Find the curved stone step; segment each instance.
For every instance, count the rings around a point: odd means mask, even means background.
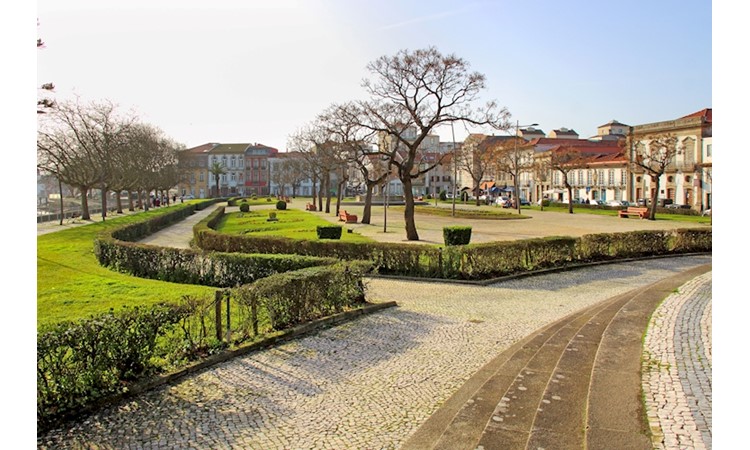
[[[512,449],[651,448],[640,397],[640,371],[641,339],[651,313],[669,292],[686,281],[710,269],[708,265],[681,273],[650,286],[629,292],[580,311],[548,326],[501,353],[477,373],[410,437],[402,449]]]

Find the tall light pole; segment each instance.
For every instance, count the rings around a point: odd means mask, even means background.
[[[515,168],[516,172],[514,179],[514,191],[515,201],[518,213],[520,214],[521,212],[520,197],[518,192],[519,188],[519,182],[518,178],[520,174],[520,169],[517,164]],[[516,131],[514,139],[514,153],[513,157],[517,163],[519,161],[518,150],[518,141],[519,129],[520,125],[517,119],[515,129]],[[535,122],[534,124],[526,125],[522,126],[525,128],[529,127],[538,126]]]
[[[452,211],[452,217],[455,217],[455,210],[457,190],[457,159],[456,161],[457,155],[454,130],[453,123],[451,121],[452,140],[453,150],[453,161],[454,173],[453,180]]]

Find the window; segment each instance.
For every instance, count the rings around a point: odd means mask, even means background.
[[[236,175],[233,171],[230,178],[232,182],[235,182],[236,180]]]
[[[266,168],[266,160],[261,160],[261,169],[265,170]]]
[[[203,182],[204,180],[204,174],[205,173],[201,172],[199,174],[199,181]]]
[[[615,174],[615,170],[613,169],[609,169],[608,174],[608,185],[614,185]]]
[[[707,157],[711,157],[712,155],[712,144],[707,144],[706,149],[706,155]]]
[[[253,159],[253,167],[254,169],[258,169],[259,165],[259,160],[257,159]]]
[[[587,185],[591,185],[592,183],[592,172],[593,172],[590,168],[588,171],[587,169],[586,183]]]
[[[603,169],[599,169],[597,173],[599,184],[600,185],[604,185],[605,183],[604,171]]]
[[[226,174],[221,174],[221,181],[222,183],[226,183]]]
[[[621,185],[626,185],[627,183],[627,174],[626,170],[622,169],[620,171],[621,176],[621,180],[620,181]]]
[[[234,168],[235,166],[236,160],[235,162],[235,157],[232,157],[231,160],[231,167]]]
[[[226,167],[227,165],[227,159],[225,155],[224,157],[222,157],[221,163],[223,167]]]

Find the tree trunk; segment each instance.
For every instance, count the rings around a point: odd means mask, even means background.
[[[60,225],[63,225],[64,210],[63,189],[62,185],[62,181],[58,177],[58,182],[60,202]]]
[[[116,192],[117,198],[117,203],[116,201],[117,208],[117,212],[118,214],[122,214],[123,213],[122,206],[121,194],[122,192],[123,191],[119,190]]]
[[[474,189],[476,201],[476,206],[480,206],[480,197],[479,193],[480,189],[479,187],[479,183],[478,181],[475,185],[475,189]]]
[[[102,187],[101,192],[101,209],[102,221],[105,221],[107,213],[107,193],[108,191],[106,187]]]
[[[655,216],[656,212],[658,195],[660,186],[660,176],[651,175],[651,179],[655,182],[654,192],[651,197],[651,204],[649,208],[649,215],[648,220],[655,220]]]
[[[514,193],[516,197],[516,203],[517,211],[520,216],[521,213],[521,202],[520,204],[521,199],[519,193],[519,185],[517,176],[513,176],[514,182]]]
[[[330,178],[330,174],[327,174],[325,178],[325,188],[326,202],[325,211],[326,213],[330,213],[331,198],[330,185],[331,180]]]
[[[81,193],[81,210],[82,208],[81,217],[82,220],[90,220],[90,217],[88,205],[88,188],[82,186],[80,187]]]
[[[404,189],[404,195],[405,205],[404,216],[407,240],[418,241],[419,237],[416,227],[414,215],[415,208],[414,203],[414,199],[412,191],[412,179],[407,175],[402,181]]]
[[[573,214],[573,205],[572,190],[572,186],[571,186],[566,183],[566,187],[568,192],[568,210],[569,214]]]
[[[366,193],[363,215],[361,223],[366,224],[370,224],[371,220],[371,208],[372,196],[374,184],[367,183],[366,188],[367,188]]]

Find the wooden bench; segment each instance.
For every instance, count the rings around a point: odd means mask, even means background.
[[[636,215],[641,219],[648,218],[648,208],[644,207],[627,207],[627,210],[620,210],[618,213],[619,217],[623,218],[627,218],[631,215],[635,216]]]
[[[316,205],[313,203],[307,203],[305,207],[305,210],[310,211],[317,211]]]
[[[358,219],[356,215],[349,214],[346,210],[341,210],[340,214],[339,215],[339,220],[348,223],[356,223]]]

